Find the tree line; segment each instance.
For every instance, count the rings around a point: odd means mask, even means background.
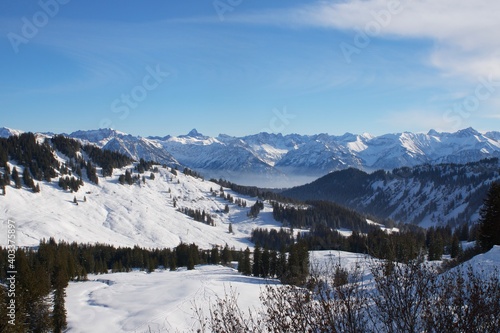
[[[14,188],[21,189],[23,184],[34,192],[40,192],[40,185],[33,180],[42,181],[50,181],[59,175],[58,184],[62,189],[76,191],[83,185],[82,170],[85,169],[86,175],[90,182],[98,184],[99,180],[96,166],[100,166],[104,177],[112,175],[113,168],[121,168],[132,163],[132,159],[120,153],[101,149],[92,145],[83,145],[78,141],[61,135],[57,135],[39,142],[34,134],[29,132],[0,139],[0,187],[4,196],[6,192],[6,186],[13,184]],[[55,149],[69,158],[65,163],[60,163],[54,156]],[[141,159],[137,167],[141,170],[148,170],[152,164]],[[22,176],[15,166],[11,171],[9,164],[10,159],[16,161],[18,165],[23,167]],[[88,154],[89,160],[85,160],[82,153]]]

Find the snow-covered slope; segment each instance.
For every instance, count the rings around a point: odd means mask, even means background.
[[[227,202],[211,194],[210,189],[218,191],[220,186],[210,182],[184,175],[180,171],[176,177],[167,169],[160,167],[153,180],[149,179],[149,171],[145,176],[147,182],[133,185],[121,185],[118,181],[118,176],[125,173],[125,169],[115,170],[112,177],[104,178],[100,177],[98,186],[86,181],[77,193],[62,190],[54,179],[51,183],[40,182],[41,192],[36,194],[26,189],[14,189],[8,185],[6,196],[0,197],[0,211],[4,220],[15,221],[17,234],[17,245],[22,246],[36,246],[42,238],[54,237],[58,239],[69,241],[112,244],[119,246],[168,247],[177,246],[180,242],[195,243],[202,248],[210,249],[215,245],[225,245],[234,246],[238,249],[251,245],[248,239],[253,228],[260,227],[279,227],[272,217],[272,208],[267,206],[257,219],[249,219],[246,215],[249,209],[230,204],[230,212],[226,214],[222,213]],[[188,208],[204,211],[215,219],[215,227],[198,222],[178,211],[177,208]],[[248,201],[248,208],[256,201],[248,196],[241,198]],[[1,238],[0,246],[5,246],[8,238]],[[241,197],[229,190],[225,191],[235,198]],[[233,234],[228,233],[229,222],[233,225]],[[75,196],[79,205],[72,203]],[[7,223],[3,223],[1,227],[6,228]],[[173,208],[175,198],[177,207]]]
[[[10,136],[14,135],[18,135],[22,133],[22,131],[12,129],[4,127],[3,127],[1,128],[0,129],[0,138],[7,138]]]

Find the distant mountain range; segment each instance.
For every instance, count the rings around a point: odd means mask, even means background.
[[[104,129],[74,132],[66,135],[89,143],[93,143],[102,148],[120,152],[137,160],[141,158],[171,165],[175,164],[188,167],[197,171],[209,178],[223,178],[240,184],[267,187],[289,187],[310,182],[333,171],[343,170],[352,167],[369,172],[380,169],[389,170],[406,166],[410,167],[423,164],[456,163],[465,163],[478,161],[485,158],[500,157],[500,132],[491,132],[481,133],[470,127],[453,133],[442,133],[432,130],[425,134],[407,132],[374,136],[366,133],[361,135],[348,133],[338,136],[325,134],[309,135],[291,134],[287,135],[262,133],[241,137],[235,137],[221,134],[216,137],[205,136],[194,129],[186,135],[158,137],[144,137],[134,136],[111,129]],[[19,132],[1,127],[0,136],[4,137]]]

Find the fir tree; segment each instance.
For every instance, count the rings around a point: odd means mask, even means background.
[[[59,333],[63,331],[67,326],[66,312],[65,305],[65,288],[67,287],[69,278],[68,277],[63,266],[56,266],[54,276],[54,299],[53,318],[54,332]]]
[[[257,243],[254,249],[253,263],[252,272],[255,277],[260,277],[262,274],[262,257],[261,250],[258,244]]]
[[[224,265],[228,265],[232,260],[232,254],[230,249],[229,248],[228,244],[226,244],[222,251],[221,260]]]
[[[485,252],[490,250],[495,245],[500,245],[500,183],[493,183],[490,187],[480,212],[479,230],[478,241],[480,248]]]
[[[22,187],[21,182],[21,178],[20,180],[19,174],[16,167],[14,167],[11,174],[12,180],[14,181],[15,185],[16,188],[19,189]]]
[[[252,274],[252,270],[250,258],[250,249],[247,247],[244,252],[243,255],[242,266],[241,270],[242,274],[246,275],[250,275]]]
[[[266,278],[269,276],[270,270],[270,253],[268,249],[267,250],[267,246],[262,253],[261,268],[261,275]]]

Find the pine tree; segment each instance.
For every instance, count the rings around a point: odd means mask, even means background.
[[[228,232],[231,234],[233,234],[233,230],[232,223],[230,223],[228,228]]]
[[[68,280],[69,280],[64,267],[62,264],[58,264],[55,269],[54,278],[54,289],[55,287],[54,296],[53,318],[54,332],[57,333],[61,333],[67,326],[66,312],[65,305],[65,289],[68,284]]]
[[[19,189],[22,187],[21,182],[21,178],[20,180],[19,174],[16,167],[14,167],[11,174],[12,180],[14,181],[15,185],[16,188]]]
[[[459,238],[457,234],[456,233],[453,237],[451,246],[450,253],[451,258],[455,258],[459,256],[462,251]]]
[[[490,250],[495,245],[500,245],[500,183],[495,182],[491,185],[486,197],[482,208],[481,209],[480,214],[478,242],[481,249],[485,252]]]
[[[270,253],[267,247],[266,247],[263,252],[262,255],[262,261],[261,272],[262,276],[266,278],[269,276],[270,270]]]
[[[226,244],[222,251],[221,259],[223,264],[225,265],[229,264],[232,260],[232,254],[230,249],[229,248],[228,244]]]
[[[35,187],[33,179],[32,179],[30,174],[28,168],[24,168],[23,173],[23,181],[26,186],[30,188],[34,189]]]
[[[260,277],[262,274],[262,255],[260,247],[257,243],[254,249],[253,263],[252,272],[255,277]]]
[[[243,275],[250,275],[252,274],[252,270],[250,258],[250,249],[247,247],[244,252],[243,257],[243,263],[241,271]]]

